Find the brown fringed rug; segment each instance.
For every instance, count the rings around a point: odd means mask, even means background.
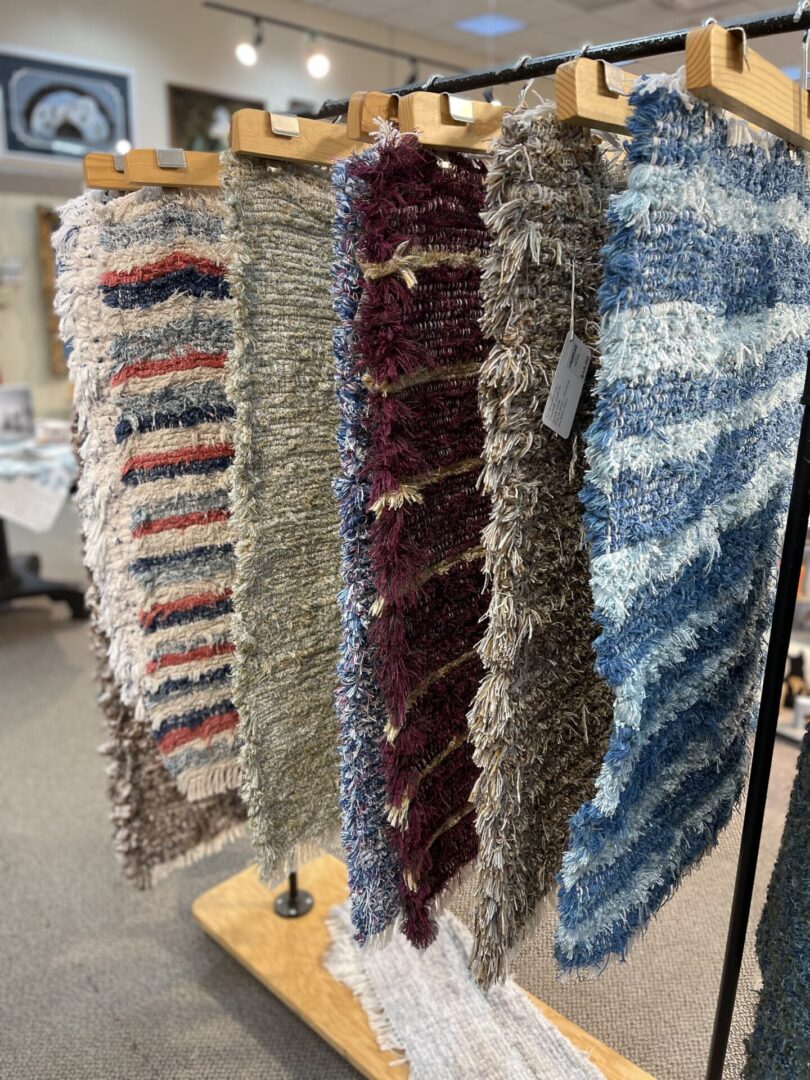
[[[461,155],[443,158],[420,146],[415,136],[387,132],[372,158],[351,163],[350,171],[358,186],[353,208],[357,222],[357,254],[363,276],[362,295],[354,322],[356,359],[367,393],[367,445],[364,472],[371,515],[368,555],[375,597],[368,637],[373,676],[382,693],[387,715],[383,761],[392,842],[402,869],[400,880],[404,932],[416,945],[426,946],[436,933],[432,915],[438,897],[475,855],[477,843],[470,794],[476,774],[466,730],[466,716],[480,678],[481,666],[475,651],[486,606],[480,533],[488,517],[488,501],[477,488],[483,435],[477,404],[477,376],[488,347],[480,328],[479,275],[488,235],[480,219],[484,190],[482,161]]]
[[[612,717],[612,696],[594,672],[592,607],[579,494],[585,464],[581,433],[589,422],[599,325],[595,292],[600,280],[599,251],[604,239],[603,216],[613,184],[593,138],[585,130],[558,126],[551,107],[524,108],[505,118],[488,176],[485,220],[492,232],[492,245],[482,273],[483,329],[495,342],[480,374],[480,402],[486,431],[484,485],[492,500],[492,516],[484,534],[491,591],[488,626],[479,652],[487,670],[470,717],[470,731],[481,772],[474,794],[480,842],[472,967],[483,986],[507,976],[507,958],[533,920],[539,902],[552,889],[567,837],[568,818],[593,792]],[[574,330],[593,351],[589,375],[569,439],[563,439],[541,423],[549,389],[569,328],[573,269],[575,274]]]

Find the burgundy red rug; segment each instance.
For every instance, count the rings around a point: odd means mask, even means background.
[[[443,158],[422,147],[414,136],[390,131],[380,141],[378,154],[351,167],[360,185],[354,207],[358,221],[358,259],[363,276],[362,294],[354,324],[358,364],[368,396],[368,444],[365,467],[370,512],[369,554],[375,594],[369,636],[371,663],[388,713],[383,756],[391,842],[403,867],[399,884],[403,908],[403,930],[414,944],[425,947],[435,935],[434,901],[476,853],[475,817],[469,798],[477,774],[467,740],[466,716],[482,673],[475,647],[487,607],[480,534],[488,518],[488,501],[477,488],[484,434],[477,409],[477,376],[488,347],[480,329],[479,269],[488,236],[479,216],[484,198],[482,162],[462,155]]]

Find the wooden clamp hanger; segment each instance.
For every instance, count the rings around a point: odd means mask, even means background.
[[[346,124],[304,118],[252,109],[242,109],[232,115],[230,147],[233,152],[269,158],[318,164],[329,164],[338,158],[347,156],[365,148],[366,143],[351,139],[348,135]]]
[[[636,76],[604,61],[580,57],[558,67],[555,75],[557,119],[562,123],[575,124],[620,133],[627,131],[627,121],[630,111],[628,99]]]
[[[378,129],[378,120],[397,121],[400,99],[398,95],[381,92],[367,92],[361,91],[353,94],[350,100],[347,115],[347,132],[350,139],[370,141],[372,136]]]
[[[505,107],[466,98],[420,91],[409,94],[400,98],[398,111],[400,131],[416,133],[421,144],[437,150],[452,150],[480,153],[488,152],[494,139],[499,135]]]
[[[126,191],[136,190],[140,185],[126,180],[124,156],[110,153],[93,153],[86,154],[83,162],[85,186],[91,189],[113,190]]]
[[[219,155],[214,152],[186,151],[178,149],[133,149],[126,154],[124,160],[126,180],[139,185],[153,185],[167,187],[215,188],[220,187],[219,166]]]
[[[722,107],[803,149],[810,149],[810,94],[778,68],[749,48],[743,33],[714,24],[689,32],[686,43],[686,89],[702,99]]]

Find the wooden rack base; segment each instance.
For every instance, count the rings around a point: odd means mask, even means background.
[[[260,881],[254,865],[199,896],[192,906],[193,916],[206,933],[251,972],[260,982],[312,1028],[365,1077],[375,1080],[404,1080],[408,1075],[407,1064],[392,1065],[398,1055],[380,1050],[362,1007],[347,986],[333,979],[322,963],[330,944],[330,935],[324,920],[329,910],[347,898],[345,867],[336,859],[324,855],[298,870],[299,885],[312,893],[316,902],[310,914],[297,919],[282,919],[275,914],[272,901],[287,885],[269,891]],[[579,1048],[586,1052],[608,1080],[654,1080],[651,1076],[529,994],[529,998]]]

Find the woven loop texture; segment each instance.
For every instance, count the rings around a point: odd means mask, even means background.
[[[596,617],[603,629],[596,641],[597,669],[616,694],[613,728],[594,797],[575,814],[561,873],[556,957],[564,970],[600,968],[612,957],[621,957],[690,868],[712,847],[742,793],[773,590],[796,444],[808,345],[808,176],[805,156],[763,134],[749,131],[683,91],[680,77],[640,78],[631,98],[628,189],[612,201],[601,291],[602,352],[595,417],[586,435],[589,470],[583,495]]]

